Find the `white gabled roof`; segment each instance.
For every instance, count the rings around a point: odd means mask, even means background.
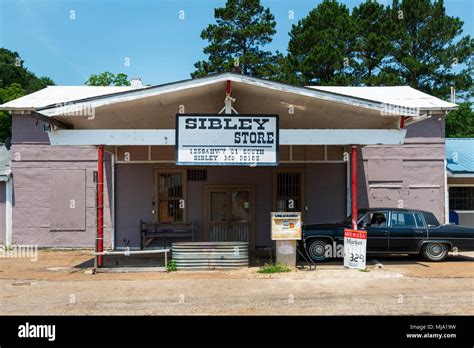
[[[71,102],[77,100],[100,96],[110,94],[132,90],[133,88],[129,86],[58,86],[49,86],[45,88],[6,103],[0,106],[2,109],[13,110],[34,110],[51,105]]]
[[[120,87],[66,86],[52,86],[4,104],[0,106],[0,110],[38,110],[42,115],[51,116],[60,115],[64,108],[71,112],[70,106],[62,106],[57,104],[73,103],[79,110],[84,103],[92,107],[97,107],[165,94],[213,84],[228,80],[276,91],[309,97],[379,111],[383,111],[387,104],[427,111],[434,110],[449,110],[457,108],[456,104],[449,103],[407,86],[387,87],[325,87],[315,86],[299,87],[234,73],[224,73],[196,79],[175,82],[167,84],[144,88]],[[418,113],[409,111],[403,115],[418,116]]]
[[[424,110],[445,110],[457,108],[456,104],[450,103],[415,89],[409,86],[360,87],[323,86],[306,86],[309,88],[334,93],[341,95],[376,101],[387,104],[400,106],[408,108],[418,108]]]

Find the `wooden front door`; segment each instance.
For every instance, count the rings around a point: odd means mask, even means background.
[[[207,186],[205,190],[205,239],[212,242],[225,241],[238,241],[249,242],[250,247],[253,248],[254,200],[254,192],[252,186]]]

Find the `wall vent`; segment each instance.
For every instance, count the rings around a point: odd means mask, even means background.
[[[188,181],[207,181],[207,170],[205,169],[195,169],[191,170],[188,170],[187,173],[187,177]]]

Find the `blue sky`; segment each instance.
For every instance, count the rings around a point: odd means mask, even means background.
[[[82,85],[90,74],[106,71],[126,73],[130,77],[141,77],[144,83],[153,85],[190,78],[195,62],[206,57],[202,52],[207,43],[200,39],[200,31],[214,21],[214,8],[224,6],[225,0],[71,0],[0,0],[0,46],[20,53],[28,69],[40,76],[49,76],[59,85]],[[317,0],[263,0],[262,4],[269,7],[277,20],[277,33],[268,49],[286,52],[289,31],[292,25],[302,18],[321,1]],[[464,22],[464,34],[474,35],[474,0],[445,0],[448,15],[460,17]],[[351,9],[362,0],[340,0]],[[289,11],[293,11],[294,19],[288,18]],[[392,0],[380,0],[385,5]]]

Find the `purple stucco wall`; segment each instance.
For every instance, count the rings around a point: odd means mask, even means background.
[[[42,123],[26,116],[13,115],[12,157],[13,189],[13,243],[20,244],[36,244],[40,247],[91,247],[95,246],[96,228],[96,212],[95,185],[93,179],[93,172],[97,170],[97,151],[94,147],[86,146],[50,146]],[[75,184],[85,187],[85,202],[74,209],[85,209],[85,228],[78,230],[52,231],[51,226],[52,217],[60,217],[66,213],[70,206],[66,205],[52,209],[51,194],[54,185],[61,185],[52,181],[52,173],[56,170],[84,171],[84,182]],[[105,245],[111,245],[111,213],[109,201],[109,194],[111,190],[110,179],[111,171],[109,158],[105,164],[105,175],[106,185],[104,201],[104,229]],[[62,185],[75,185],[73,181]],[[56,186],[55,190],[61,192],[61,187]]]
[[[445,193],[444,170],[445,149],[444,144],[444,119],[435,117],[408,127],[405,144],[397,146],[367,146],[360,151],[359,172],[359,203],[360,207],[375,206],[398,207],[427,210],[433,212],[440,221],[444,221],[444,209]],[[373,175],[370,171],[370,161],[379,163],[377,175]],[[393,163],[399,161],[400,177],[398,181],[393,173],[394,169]],[[389,179],[380,181],[384,177]]]
[[[255,211],[255,243],[257,247],[271,245],[270,232],[270,213],[272,209],[272,180],[273,167],[207,167],[207,181],[187,181],[187,220],[194,222],[195,240],[202,240],[203,232],[204,208],[204,185],[255,185],[256,206]],[[177,168],[166,164],[116,164],[116,244],[119,248],[129,241],[129,245],[133,247],[139,246],[139,223],[141,219],[145,221],[154,221],[152,210],[154,179],[154,171],[159,168]],[[305,204],[308,208],[305,212],[305,220],[312,222],[340,221],[346,216],[346,164],[313,163],[309,164],[279,166],[278,168],[300,168],[305,170]]]

